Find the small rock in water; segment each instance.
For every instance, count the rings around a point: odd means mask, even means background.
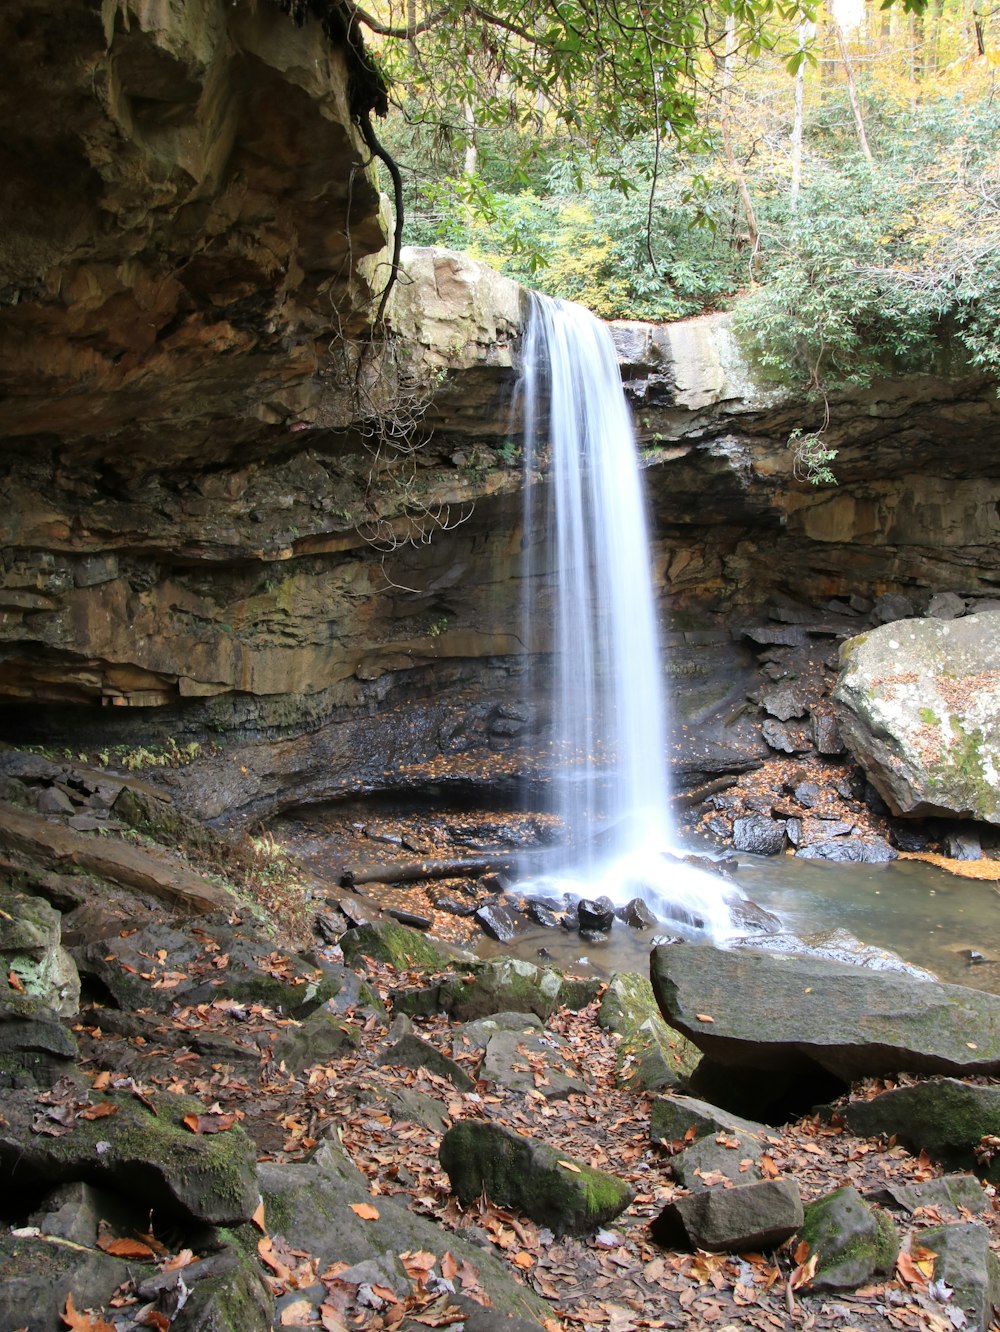
[[[848,863],[882,863],[899,858],[896,850],[880,837],[848,837],[823,839],[798,850],[795,855],[800,858]]]
[[[604,895],[595,900],[587,899],[581,899],[577,905],[577,914],[580,930],[590,932],[605,933],[611,930],[615,916],[615,908],[612,900]]]
[[[643,899],[639,897],[635,897],[617,911],[618,918],[633,928],[642,929],[654,927],[657,923],[657,918]]]
[[[546,904],[536,899],[526,899],[526,911],[528,916],[534,923],[547,928],[554,928],[560,923],[561,917]]]
[[[753,815],[733,820],[733,845],[737,850],[764,856],[778,855],[784,851],[786,843],[786,825],[763,815]]]
[[[512,913],[504,907],[497,905],[488,905],[477,908],[475,916],[481,927],[486,934],[497,942],[506,943],[512,940],[516,932],[516,924]]]

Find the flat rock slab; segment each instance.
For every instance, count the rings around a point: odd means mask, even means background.
[[[456,1089],[462,1092],[471,1091],[475,1085],[475,1081],[459,1064],[432,1045],[412,1032],[407,1032],[379,1055],[378,1064],[416,1069],[422,1068],[451,1082]]]
[[[26,852],[63,871],[78,869],[106,880],[145,892],[183,911],[197,913],[234,909],[238,904],[227,890],[194,873],[181,859],[161,850],[147,850],[112,837],[104,837],[74,830],[63,824],[0,802],[0,843]]]
[[[740,1252],[772,1248],[785,1241],[802,1226],[803,1210],[798,1184],[792,1178],[759,1182],[732,1188],[716,1188],[676,1199],[667,1205],[654,1221],[651,1228],[654,1240],[668,1248],[702,1249],[712,1252]]]
[[[651,980],[664,1017],[721,1066],[811,1072],[819,1068],[848,1083],[860,1078],[901,1072],[992,1073],[1000,1072],[1000,996],[806,957],[771,955],[751,950],[731,951],[687,943],[655,947],[651,955]]]
[[[205,1107],[192,1098],[159,1092],[143,1100],[124,1092],[101,1097],[69,1086],[46,1094],[18,1090],[4,1095],[4,1121],[0,1126],[0,1192],[8,1196],[37,1192],[45,1188],[84,1179],[112,1192],[133,1196],[141,1193],[149,1207],[170,1216],[222,1225],[237,1224],[250,1219],[257,1205],[256,1151],[252,1142],[238,1125],[218,1133],[192,1132],[183,1122],[187,1115],[205,1115]]]
[[[913,1151],[926,1150],[931,1157],[949,1164],[975,1169],[994,1182],[1000,1181],[1000,1157],[995,1157],[985,1165],[980,1165],[976,1152],[984,1136],[1000,1137],[1000,1087],[972,1085],[952,1078],[938,1078],[885,1092],[869,1101],[850,1102],[844,1114],[852,1132],[867,1136],[894,1135],[901,1144]]]
[[[746,1135],[730,1132],[720,1132],[702,1137],[672,1159],[671,1166],[674,1176],[681,1185],[695,1194],[726,1183],[742,1186],[757,1182],[762,1178],[759,1163],[765,1144],[755,1135]]]
[[[537,1223],[550,1227],[555,1234],[586,1234],[598,1229],[623,1211],[633,1199],[633,1189],[621,1179],[563,1155],[547,1144],[522,1136],[498,1124],[468,1119],[459,1122],[443,1136],[439,1158],[462,1205],[470,1204],[483,1193],[499,1205],[519,1209]]]
[[[891,1205],[895,1205],[911,1213],[920,1208],[932,1208],[946,1219],[961,1220],[963,1211],[974,1215],[984,1212],[992,1213],[992,1200],[976,1177],[968,1174],[952,1174],[914,1184],[902,1184],[888,1181],[882,1192]]]
[[[331,1139],[324,1142],[308,1163],[261,1163],[259,1170],[268,1228],[318,1257],[321,1271],[333,1262],[352,1264],[350,1272],[340,1272],[340,1279],[386,1284],[397,1296],[406,1296],[411,1284],[399,1257],[400,1253],[426,1251],[441,1257],[447,1250],[474,1269],[495,1310],[502,1315],[539,1321],[549,1307],[529,1290],[516,1283],[499,1260],[461,1235],[413,1212],[400,1201],[388,1196],[370,1197],[369,1182],[353,1164],[342,1147]],[[377,1215],[364,1218],[352,1210],[352,1204],[371,1207]]]
[[[769,1129],[762,1124],[729,1113],[704,1100],[677,1094],[669,1094],[656,1097],[651,1107],[650,1126],[650,1140],[655,1145],[666,1145],[682,1140],[687,1136],[693,1141],[711,1134],[734,1132],[763,1144]]]
[[[479,1072],[480,1078],[503,1086],[516,1093],[541,1095],[546,1101],[564,1099],[573,1094],[586,1095],[590,1087],[581,1079],[573,1049],[568,1042],[557,1036],[531,1033],[505,1031],[494,1034],[488,1044]]]
[[[258,1002],[296,1016],[307,1014],[338,993],[342,982],[336,971],[316,968],[295,954],[283,953],[253,929],[230,925],[227,916],[206,917],[195,932],[156,923],[127,936],[105,939],[71,950],[81,973],[95,977],[123,1010],[150,1008],[164,1012],[178,1004],[195,1004],[225,997],[248,1002]]]

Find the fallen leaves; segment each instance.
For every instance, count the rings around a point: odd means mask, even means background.
[[[73,1332],[116,1332],[114,1325],[108,1322],[99,1314],[92,1314],[86,1311],[77,1311],[74,1304],[72,1293],[68,1293],[66,1299],[64,1310],[61,1315],[62,1322]]]
[[[236,1124],[238,1117],[235,1113],[210,1112],[205,1114],[190,1113],[182,1118],[182,1122],[193,1134],[215,1134],[229,1130]]]
[[[378,1209],[371,1204],[365,1203],[353,1203],[349,1205],[351,1210],[360,1218],[367,1221],[374,1221],[379,1219],[380,1213]]]

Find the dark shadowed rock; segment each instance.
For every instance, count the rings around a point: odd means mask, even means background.
[[[819,1263],[811,1285],[816,1290],[854,1289],[869,1282],[878,1274],[892,1274],[899,1248],[899,1241],[893,1223],[887,1215],[870,1207],[853,1186],[845,1186],[819,1199],[806,1207],[800,1237],[809,1244],[810,1252],[818,1255]]]
[[[580,930],[598,933],[606,933],[612,929],[615,917],[615,907],[610,898],[603,896],[596,899],[581,899],[577,905],[577,914]]]
[[[513,939],[517,931],[515,915],[509,909],[499,904],[487,904],[476,909],[474,916],[485,934],[497,942],[506,943]]]
[[[822,1069],[848,1082],[860,1077],[900,1072],[993,1073],[1000,1071],[1000,996],[806,957],[771,955],[751,950],[728,951],[701,945],[654,947],[651,956],[651,979],[656,998],[666,1019],[721,1065],[799,1072]],[[976,1035],[976,1049],[969,1048],[970,1032]]]
[[[773,1248],[794,1234],[802,1224],[803,1212],[798,1183],[791,1179],[762,1181],[735,1188],[714,1188],[674,1200],[666,1206],[651,1226],[654,1240],[668,1248],[703,1249],[712,1252],[743,1252],[748,1250]]]
[[[461,1121],[446,1133],[440,1148],[440,1160],[462,1205],[467,1205],[484,1193],[495,1203],[520,1210],[537,1222],[550,1227],[556,1234],[587,1234],[616,1217],[632,1201],[633,1191],[625,1181],[561,1154],[556,1149],[497,1124],[468,1119]]]
[[[631,927],[637,929],[655,928],[658,923],[657,918],[643,899],[637,897],[632,899],[622,907],[618,908],[616,912],[618,918]]]

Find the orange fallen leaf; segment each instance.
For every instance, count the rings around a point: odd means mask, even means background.
[[[300,1327],[314,1325],[314,1306],[308,1299],[302,1298],[287,1305],[283,1308],[280,1317],[281,1326]]]
[[[90,1121],[109,1116],[118,1113],[119,1107],[113,1103],[108,1101],[103,1101],[93,1105],[88,1106],[79,1112],[78,1118],[83,1120]]]
[[[151,1327],[157,1332],[169,1332],[171,1321],[167,1315],[155,1309],[147,1309],[139,1320],[141,1325]]]
[[[102,1070],[94,1079],[92,1085],[92,1090],[99,1091],[106,1089],[110,1085],[111,1079],[111,1073],[107,1070]]]
[[[194,1254],[192,1250],[188,1248],[184,1248],[174,1255],[170,1257],[160,1265],[160,1270],[163,1272],[176,1270],[189,1265],[194,1261]]]
[[[818,1252],[814,1252],[805,1263],[800,1263],[790,1276],[788,1285],[790,1290],[795,1290],[807,1285],[811,1282],[817,1270],[819,1258]]]
[[[763,1153],[759,1160],[759,1166],[762,1176],[772,1179],[778,1177],[780,1172],[773,1158],[769,1154]]]
[[[100,1235],[97,1239],[97,1246],[103,1251],[114,1256],[134,1260],[152,1259],[156,1256],[154,1250],[147,1244],[141,1241],[127,1238],[116,1238]]]
[[[260,1201],[251,1218],[252,1223],[263,1233],[266,1233],[265,1210],[265,1206],[263,1200]]]
[[[704,1023],[714,1023],[715,1019],[711,1015],[699,1013],[696,1016],[697,1020]]]
[[[513,1256],[512,1260],[514,1264],[523,1270],[527,1270],[535,1265],[535,1260],[533,1256],[526,1251],[522,1250]]]
[[[379,1219],[380,1214],[377,1208],[370,1204],[364,1203],[349,1204],[351,1210],[363,1220],[375,1220]]]
[[[257,1250],[261,1259],[275,1274],[280,1280],[287,1280],[292,1276],[291,1269],[274,1254],[272,1240],[266,1234],[258,1241]]]
[[[896,1268],[900,1277],[905,1283],[915,1286],[925,1286],[933,1276],[935,1252],[914,1244],[909,1253],[901,1251],[897,1258]]]
[[[60,1318],[72,1332],[116,1332],[115,1328],[100,1315],[91,1315],[90,1313],[77,1311],[74,1305],[72,1294],[67,1293],[65,1308]]]
[[[557,1164],[567,1170],[573,1173],[582,1173],[581,1167],[572,1162],[565,1160],[558,1160]]]
[[[184,1116],[182,1123],[192,1132],[198,1134],[213,1134],[229,1130],[237,1121],[237,1116],[233,1114],[209,1114],[201,1115],[192,1113]]]
[[[11,969],[8,974],[8,985],[14,990],[20,992],[24,992],[24,985],[15,971]]]

